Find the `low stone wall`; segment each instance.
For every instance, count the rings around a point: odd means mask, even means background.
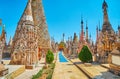
[[[4,77],[7,79],[13,79],[24,72],[25,70],[25,66],[24,65],[20,67],[16,70],[11,73],[10,73]]]
[[[8,65],[9,64],[11,60],[2,60],[4,65]]]

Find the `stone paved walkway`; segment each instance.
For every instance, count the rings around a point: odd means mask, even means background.
[[[97,64],[92,64],[92,66],[85,66],[84,64],[80,63],[80,60],[76,59],[72,60],[71,61],[75,63],[76,63],[77,67],[78,66],[86,73],[92,78],[99,79],[120,79],[120,77],[109,72],[108,69],[101,66]]]
[[[82,73],[73,63],[69,61],[70,62],[65,62],[63,63],[59,62],[58,57],[56,63],[56,64],[52,78],[53,79],[88,79],[87,76]]]

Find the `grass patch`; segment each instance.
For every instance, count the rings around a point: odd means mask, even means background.
[[[42,76],[43,70],[42,68],[36,75],[33,75],[32,79],[36,79]]]
[[[37,79],[41,77],[42,77],[43,74],[46,74],[47,75],[46,79],[52,79],[52,75],[55,67],[55,63],[51,63],[53,64],[49,64],[47,69],[42,68],[36,75],[33,75],[32,79]]]

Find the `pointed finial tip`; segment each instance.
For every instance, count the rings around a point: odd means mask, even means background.
[[[86,22],[86,29],[88,29],[87,20]]]
[[[102,2],[106,3],[106,1],[105,0]]]
[[[81,24],[83,24],[83,16],[81,14]]]
[[[0,17],[0,25],[2,25],[2,19]]]
[[[118,25],[118,31],[120,29],[120,25]]]
[[[96,29],[98,30],[98,25],[96,25]]]

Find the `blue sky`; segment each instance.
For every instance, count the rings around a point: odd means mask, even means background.
[[[86,21],[88,22],[87,25],[88,23],[89,34],[91,34],[93,40],[95,41],[96,37],[96,25],[98,25],[100,20],[100,25],[102,28],[103,19],[102,6],[103,0],[42,0],[44,8],[45,16],[46,16],[46,20],[48,27],[49,32],[51,37],[54,37],[56,41],[58,41],[62,40],[62,34],[65,33],[65,39],[68,39],[68,37],[73,36],[74,32],[76,32],[78,36],[81,29],[80,27],[81,15],[83,16],[84,24],[84,28],[85,30]],[[18,22],[23,12],[27,2],[27,0],[0,0],[0,17],[3,21],[3,24],[7,25],[6,26],[7,37],[7,41],[9,40],[10,36],[14,36],[17,25]],[[106,1],[108,5],[108,9],[109,19],[112,26],[115,31],[117,31],[118,23],[120,26],[120,10],[119,5],[120,1],[118,0],[106,0]],[[0,33],[1,31],[1,26],[0,28]]]

